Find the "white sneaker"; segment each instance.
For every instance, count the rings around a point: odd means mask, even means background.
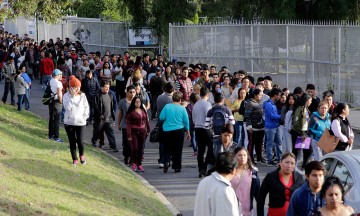
[[[164,163],[159,163],[159,168],[163,168],[164,167]]]

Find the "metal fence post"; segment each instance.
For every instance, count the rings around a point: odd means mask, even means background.
[[[289,27],[290,26],[286,25],[286,85],[288,89],[289,87]]]
[[[172,61],[172,45],[173,47],[172,40],[172,25],[173,24],[169,23],[169,36],[168,41],[169,39],[168,45],[169,43],[169,48],[167,49],[169,49],[168,53],[169,59],[169,61]]]
[[[339,25],[338,30],[338,38],[339,36],[338,43],[338,99],[341,100],[341,28]]]
[[[253,26],[252,24],[250,29],[251,31],[251,44],[250,42],[251,46],[251,73],[253,77],[254,75],[254,61],[253,63],[254,59],[254,51],[253,42],[254,44],[253,39]]]
[[[312,27],[312,38],[311,57],[312,57],[311,64],[312,79],[312,83],[315,83],[315,74],[314,70],[316,69],[314,69],[315,63],[315,52],[314,54],[315,44],[314,40],[315,38],[314,31],[314,27]]]

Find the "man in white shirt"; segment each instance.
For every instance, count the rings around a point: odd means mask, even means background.
[[[205,178],[199,183],[195,199],[194,216],[200,216],[204,215],[209,216],[217,216],[221,215],[232,216],[237,216],[241,215],[237,198],[235,192],[231,186],[230,180],[235,176],[236,170],[237,162],[235,154],[228,152],[224,152],[219,154],[216,161],[215,170],[211,175]]]

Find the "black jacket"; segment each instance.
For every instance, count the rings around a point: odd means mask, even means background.
[[[280,180],[279,176],[279,172],[280,168],[278,168],[278,169],[274,171],[267,174],[262,183],[258,194],[257,203],[257,215],[259,216],[263,216],[264,214],[264,210],[265,200],[268,193],[269,195],[269,207],[274,208],[276,208],[283,207],[286,201],[285,191],[285,187]],[[294,171],[293,174],[293,182],[294,182],[290,189],[292,195],[295,190],[303,185],[305,181],[305,178],[300,174],[296,171]]]
[[[100,91],[100,86],[98,81],[95,77],[91,77],[93,78],[89,80],[90,79],[86,78],[82,79],[81,84],[81,91],[85,93],[85,94],[88,99],[88,100],[94,98],[96,94],[98,94]]]
[[[101,91],[96,95],[95,99],[94,112],[94,120],[96,123],[100,123],[103,119],[102,118],[104,114],[105,110],[104,109],[104,105],[102,99],[102,95],[103,95]],[[110,107],[111,112],[111,116],[114,122],[115,120],[114,103],[113,95],[112,95],[110,91],[109,90],[108,94],[111,100]]]

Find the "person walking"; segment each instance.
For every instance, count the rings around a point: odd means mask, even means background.
[[[194,215],[199,216],[197,215],[216,216],[222,215],[231,216],[237,216],[241,215],[241,211],[239,209],[239,204],[235,192],[231,186],[230,180],[233,179],[236,172],[237,161],[234,153],[224,152],[220,153],[216,161],[215,170],[211,175],[205,178],[199,183],[196,194],[194,209]]]
[[[132,100],[130,105],[126,114],[126,127],[127,137],[131,145],[131,149],[132,169],[134,172],[137,171],[144,172],[144,169],[142,165],[143,151],[145,141],[150,132],[150,125],[146,109],[143,105],[141,99],[138,97],[134,97]]]
[[[269,203],[268,216],[285,215],[287,211],[293,192],[298,188],[304,183],[304,179],[302,175],[295,170],[296,162],[296,156],[292,153],[286,153],[282,155],[280,163],[280,167],[274,171],[267,174],[264,179],[262,183],[258,194],[257,201],[257,216],[264,216],[264,207],[267,194],[269,194]],[[304,214],[292,214],[295,215],[306,215]]]
[[[200,97],[198,94],[194,93],[193,92],[190,96],[190,103],[187,104],[186,109],[186,110],[188,114],[190,126],[190,132],[191,140],[190,140],[192,148],[193,148],[193,156],[197,156],[197,147],[195,134],[194,123],[192,117],[192,113],[194,105],[199,99],[200,101]]]
[[[254,198],[257,199],[257,195],[260,187],[260,180],[258,176],[258,169],[252,164],[250,156],[246,148],[244,147],[237,147],[234,152],[235,153],[238,164],[235,175],[230,181],[233,188],[239,201],[239,208],[241,211],[243,216],[252,216],[253,202]]]
[[[354,138],[354,134],[349,121],[347,117],[349,116],[349,112],[350,112],[348,105],[345,103],[340,103],[335,107],[334,111],[334,115],[332,117],[331,126],[331,130],[335,136],[335,137],[339,138],[339,141],[335,149],[335,151],[340,151],[351,150],[353,146]]]
[[[354,209],[350,206],[344,204],[345,202],[344,193],[345,195],[345,190],[343,185],[341,181],[338,177],[334,176],[329,176],[325,181],[320,192],[320,195],[324,201],[324,205],[318,210],[318,214],[315,215],[318,216],[322,216],[331,215],[335,212],[339,215],[350,216],[355,214]]]
[[[19,70],[18,70],[14,78],[15,84],[15,92],[18,97],[18,104],[17,102],[18,107],[17,109],[18,111],[22,111],[22,106],[24,100],[25,102],[25,109],[28,110],[29,110],[29,104],[27,99],[26,101],[26,93],[28,86],[28,85],[25,81],[21,75],[21,71]]]
[[[186,139],[190,141],[190,128],[188,116],[185,108],[181,104],[181,99],[183,96],[181,92],[175,92],[172,97],[173,103],[165,105],[161,112],[159,117],[160,121],[163,121],[164,148],[164,152],[165,162],[163,170],[164,173],[167,173],[169,165],[170,159],[172,159],[172,167],[176,173],[181,172],[181,165],[182,155],[184,136],[184,131],[186,134]]]
[[[305,169],[305,176],[307,180],[305,183],[292,194],[289,206],[286,214],[287,216],[308,215],[313,215],[322,205],[320,194],[326,173],[325,167],[323,166],[321,162],[317,161],[313,161],[306,164]]]
[[[100,86],[98,80],[93,76],[93,72],[91,70],[87,70],[85,73],[85,78],[81,80],[81,91],[86,95],[89,106],[90,111],[89,118],[86,122],[92,124],[94,119],[94,111],[95,99],[96,95],[100,92]]]
[[[80,163],[84,165],[86,162],[84,154],[84,140],[86,121],[89,115],[89,105],[85,94],[80,91],[81,87],[81,82],[73,74],[69,79],[69,91],[64,94],[63,101],[63,106],[65,109],[64,120],[64,124],[70,145],[70,150],[74,166],[78,165],[78,159],[76,151],[77,147],[78,147],[80,159]]]
[[[125,165],[131,165],[132,162],[131,157],[131,145],[129,141],[127,136],[126,123],[126,114],[134,97],[135,97],[136,91],[134,86],[132,85],[131,85],[127,87],[126,97],[121,99],[119,103],[118,125],[118,129],[122,131],[122,139],[123,151],[124,161]]]
[[[205,122],[208,111],[212,108],[211,104],[206,100],[208,100],[209,90],[207,87],[203,86],[200,90],[200,95],[201,99],[195,103],[192,112],[192,119],[194,123],[195,137],[198,149],[197,157],[199,177],[201,178],[206,175],[207,165],[214,162],[214,158],[212,150],[212,132],[210,128],[205,127]],[[206,157],[204,161],[204,155],[207,147]]]
[[[110,84],[108,80],[101,80],[101,91],[97,94],[95,98],[94,113],[94,120],[95,122],[93,126],[94,130],[93,131],[93,136],[91,142],[95,145],[100,135],[100,131],[103,130],[108,138],[110,148],[114,153],[119,151],[116,146],[116,142],[114,134],[113,127],[115,119],[115,113],[114,108],[115,104],[113,95],[110,91]],[[104,145],[100,144],[99,148],[102,148]]]
[[[48,136],[50,140],[53,140],[57,142],[63,142],[63,140],[59,138],[59,132],[60,114],[62,110],[63,88],[62,81],[61,83],[62,77],[62,73],[59,69],[55,69],[52,74],[52,77],[49,83],[51,91],[54,96],[54,100],[48,105],[49,107],[49,131]]]

